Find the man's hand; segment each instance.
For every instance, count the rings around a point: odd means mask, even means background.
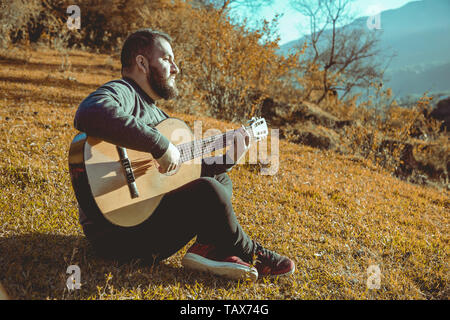
[[[180,153],[176,146],[171,143],[170,143],[168,148],[166,152],[165,152],[161,158],[155,159],[159,165],[158,169],[160,173],[167,173],[175,170],[178,168],[180,160]]]
[[[249,148],[250,146],[251,139],[250,135],[244,127],[241,127],[235,131],[233,145],[228,149],[227,153],[227,157],[231,158],[234,162],[234,164],[238,163],[240,160],[245,154]]]

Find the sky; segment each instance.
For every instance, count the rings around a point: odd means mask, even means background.
[[[265,19],[270,21],[274,18],[276,13],[283,14],[279,21],[279,35],[281,39],[279,43],[281,45],[299,38],[308,32],[306,25],[307,21],[304,17],[289,6],[289,0],[274,0],[273,6],[264,8],[259,11],[257,15],[252,14],[251,16],[261,20]],[[407,3],[418,0],[355,0],[352,9],[358,17],[374,15],[382,11],[401,7]]]

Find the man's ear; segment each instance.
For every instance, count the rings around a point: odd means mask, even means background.
[[[147,68],[147,63],[148,63],[145,58],[141,55],[137,55],[136,58],[136,64],[137,68],[145,74],[147,74],[148,66]]]

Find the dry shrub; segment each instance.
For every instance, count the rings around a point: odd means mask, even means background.
[[[264,21],[258,30],[251,31],[242,26],[234,25],[228,16],[219,11],[201,8],[194,10],[187,4],[182,1],[176,2],[169,10],[152,11],[145,9],[142,13],[142,26],[149,26],[165,30],[175,38],[174,45],[175,53],[180,62],[181,72],[181,83],[187,87],[192,96],[184,96],[190,98],[189,105],[182,106],[177,102],[177,110],[193,111],[192,102],[197,105],[197,111],[207,115],[229,120],[243,120],[259,113],[262,101],[267,97],[274,94],[273,88],[283,86],[283,81],[298,59],[298,54],[285,58],[276,54],[278,39],[273,40],[272,28],[269,22]]]
[[[40,2],[36,0],[27,1],[25,0],[0,0],[0,47],[7,47],[12,42],[14,42],[20,39],[25,40],[29,40],[30,33],[27,31],[33,29],[36,23],[36,21],[42,8]]]
[[[431,98],[424,94],[412,108],[398,106],[394,100],[384,108],[379,101],[388,101],[391,95],[390,88],[382,92],[379,98],[377,108],[373,108],[373,101],[368,101],[363,105],[353,109],[351,115],[355,125],[344,127],[341,132],[341,140],[342,148],[345,152],[362,156],[400,176],[412,181],[425,183],[427,179],[435,180],[442,186],[448,186],[449,175],[450,147],[448,134],[440,131],[441,123],[430,117],[431,107]]]
[[[36,0],[28,1],[21,0],[1,1],[3,11],[0,14],[2,25],[3,42],[7,44],[14,44],[25,41],[34,42],[42,41],[49,45],[57,43],[61,46],[100,50],[105,52],[117,49],[122,40],[135,26],[135,19],[129,18],[137,15],[140,9],[144,6],[153,10],[167,1],[159,0],[150,1],[142,0],[127,1],[123,0],[87,0],[76,4],[80,7],[81,15],[81,30],[69,30],[67,23],[69,15],[66,11],[69,6],[74,4],[71,0],[46,0],[40,1]]]

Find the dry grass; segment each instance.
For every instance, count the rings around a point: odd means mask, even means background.
[[[66,56],[58,52],[41,48],[36,51],[8,50],[0,54],[0,128],[1,132],[0,163],[0,282],[13,299],[449,299],[448,234],[450,204],[448,191],[410,184],[392,177],[388,172],[364,159],[336,154],[280,141],[280,165],[278,173],[270,177],[259,174],[259,165],[240,165],[230,173],[234,183],[233,203],[239,220],[248,233],[266,246],[290,257],[296,262],[297,270],[293,276],[283,279],[260,280],[255,283],[229,281],[204,274],[184,271],[179,262],[188,246],[162,263],[152,266],[143,265],[138,262],[121,265],[95,257],[78,224],[76,202],[71,186],[67,165],[68,147],[76,131],[73,127],[73,116],[80,101],[100,85],[119,76],[118,64],[105,55],[94,55],[79,51],[69,51]],[[72,264],[80,265],[82,288],[70,293],[66,288],[66,268]],[[373,264],[379,265],[381,272],[381,289],[367,290],[367,268]],[[235,125],[203,117],[204,128],[232,129]],[[172,113],[192,124],[195,117]]]

